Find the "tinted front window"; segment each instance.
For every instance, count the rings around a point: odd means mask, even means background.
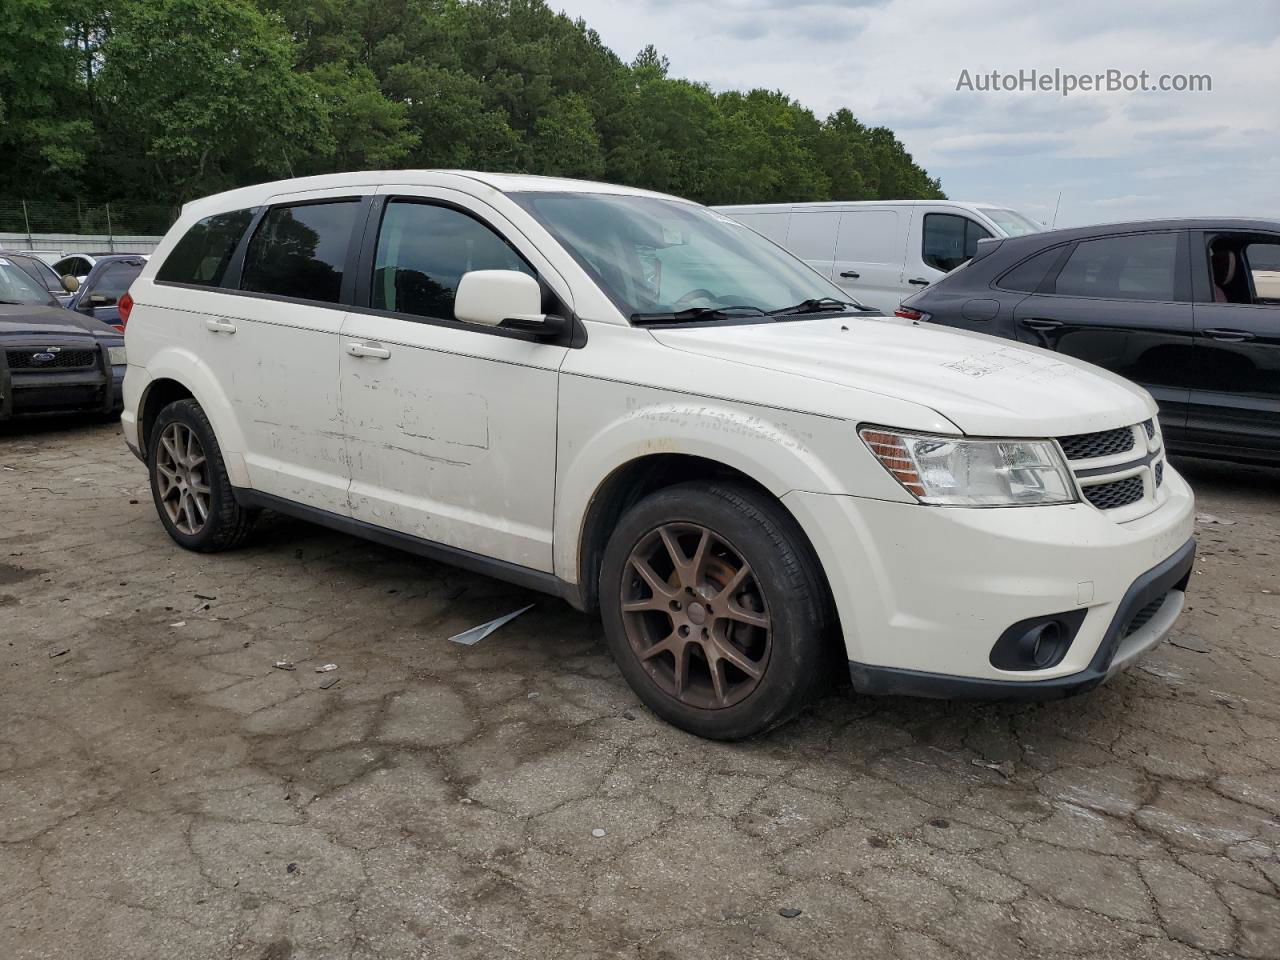
[[[33,280],[23,271],[6,258],[0,257],[0,302],[27,304],[48,304],[51,299],[49,292]]]
[[[22,270],[32,279],[53,293],[60,294],[65,292],[58,276],[47,264],[35,258],[29,257],[12,257],[11,262]]]
[[[941,271],[949,272],[973,257],[976,252],[978,240],[992,236],[987,230],[967,217],[949,214],[926,214],[923,223],[922,257],[925,263]]]
[[[339,302],[345,262],[360,203],[354,200],[275,207],[266,214],[250,242],[245,260],[241,289],[293,298],[327,302]]]
[[[72,276],[81,277],[87,275],[91,267],[87,260],[80,258],[68,258],[58,262],[54,269],[61,276]]]
[[[109,264],[94,278],[87,291],[88,296],[102,295],[109,303],[118,302],[141,271],[143,266],[141,261],[132,262],[120,261]]]
[[[1042,252],[1021,263],[1005,274],[997,281],[997,285],[1003,289],[1030,293],[1035,291],[1063,252],[1063,248],[1059,246]]]
[[[587,271],[626,316],[663,313],[699,307],[717,308],[740,306],[768,310],[794,306],[804,300],[820,298],[848,299],[848,295],[785,251],[729,217],[693,204],[655,197],[581,193],[526,192],[510,195],[540,221]]]
[[[1102,298],[1159,301],[1175,301],[1178,237],[1177,233],[1159,233],[1100,238],[1079,243],[1057,277],[1055,292],[1060,295]]]
[[[533,274],[532,270],[505,240],[477,220],[455,209],[409,201],[393,201],[388,204],[379,235],[375,265],[372,303],[375,308],[433,318],[454,320],[454,295],[463,274],[476,270],[513,270]]]
[[[193,225],[177,244],[161,266],[156,276],[156,281],[214,286],[220,286],[231,259],[252,217],[250,210],[241,210],[208,217]]]

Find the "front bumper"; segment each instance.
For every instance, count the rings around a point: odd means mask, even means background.
[[[854,689],[864,694],[949,698],[1015,699],[1034,700],[1060,698],[1091,690],[1161,641],[1168,633],[1184,606],[1186,589],[1194,564],[1196,542],[1190,539],[1177,552],[1161,564],[1139,577],[1123,597],[1089,665],[1077,674],[1024,681],[950,676],[938,673],[864,664],[850,661],[849,668]],[[1130,628],[1139,612],[1158,601],[1160,605],[1151,618],[1135,630]]]
[[[1183,479],[1169,467],[1154,510],[1122,524],[1088,503],[1043,507],[980,509],[947,508],[792,491],[783,499],[811,539],[832,588],[855,688],[866,692],[948,696],[1033,697],[1057,696],[1093,687],[1165,637],[1181,611],[1193,556],[1194,497]],[[1002,669],[992,664],[992,648],[1007,629],[1023,621],[1073,612],[1080,624],[1064,656],[1045,669]],[[1146,624],[1125,636],[1135,611],[1143,611]],[[1166,598],[1154,611],[1144,609],[1161,596]]]
[[[8,361],[8,353],[39,352],[44,349],[45,341],[37,343],[12,343],[0,341],[0,421],[30,417],[87,414],[110,416],[119,413],[123,406],[122,388],[125,366],[111,366],[107,347],[114,345],[59,338],[54,345],[60,349],[94,352],[96,359],[92,365],[68,368],[12,369]]]

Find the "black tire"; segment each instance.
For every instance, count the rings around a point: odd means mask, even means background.
[[[682,483],[650,494],[627,511],[613,533],[603,556],[600,584],[600,604],[608,646],[625,679],[650,710],[677,727],[703,738],[734,740],[754,736],[786,722],[811,700],[829,673],[831,603],[818,563],[796,522],[775,499],[739,484]],[[671,619],[671,640],[682,626],[660,606],[668,594],[659,595],[633,565],[633,551],[644,551],[663,530],[686,531],[689,538],[678,547],[692,569],[699,565],[685,545],[697,543],[702,529],[711,532],[715,549],[731,559],[720,562],[730,571],[734,555],[750,570],[754,607],[768,623],[768,639],[760,641],[762,659],[748,661],[761,673],[755,678],[733,668],[729,671],[753,687],[734,703],[715,685],[712,702],[690,703],[696,696],[673,694],[680,681],[665,681],[664,670],[675,676],[677,653],[667,652],[642,658],[636,647],[648,641],[636,635],[652,628],[654,638],[667,629],[662,617]],[[699,669],[710,679],[712,659],[705,642],[695,642],[681,674],[686,685]],[[713,618],[713,628],[739,629],[736,624],[707,612],[713,599],[698,615]],[[676,590],[682,573],[673,569],[663,587]],[[682,616],[693,617],[694,601]],[[649,605],[645,613],[633,612],[640,605]],[[624,591],[631,611],[624,614]],[[637,600],[636,588],[649,597]]]
[[[250,534],[259,511],[242,508],[236,501],[220,449],[208,418],[196,400],[188,398],[171,403],[162,409],[152,427],[148,442],[148,465],[153,498],[160,520],[173,540],[185,549],[208,553],[231,549],[241,545]],[[180,530],[162,499],[161,442],[168,428],[175,423],[193,432],[202,449],[204,460],[200,476],[208,490],[206,514],[201,525],[192,532]]]

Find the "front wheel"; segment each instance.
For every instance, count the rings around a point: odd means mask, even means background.
[[[653,712],[688,732],[714,739],[739,739],[763,732],[788,720],[808,701],[824,673],[829,603],[818,565],[796,523],[775,499],[738,485],[687,483],[656,492],[636,504],[623,517],[606,548],[601,574],[601,608],[611,653],[631,687]]]
[[[250,533],[256,513],[241,507],[235,499],[221,453],[208,418],[195,399],[185,399],[169,404],[161,410],[151,430],[148,461],[153,500],[162,523],[173,540],[186,549],[201,552],[216,552],[238,546]]]

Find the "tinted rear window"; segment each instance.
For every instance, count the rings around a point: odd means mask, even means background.
[[[141,271],[144,264],[141,260],[129,262],[121,261],[112,263],[102,269],[89,286],[88,295],[101,295],[116,303],[129,288]]]
[[[157,281],[212,286],[221,286],[233,254],[252,218],[251,210],[239,210],[202,219],[188,230],[161,266],[156,276]]]
[[[1178,236],[1175,232],[1108,237],[1080,242],[1056,278],[1055,292],[1060,295],[1102,298],[1159,301],[1174,301],[1177,272]]]
[[[345,261],[360,205],[357,199],[272,208],[263,219],[248,247],[241,286],[245,290],[293,298],[327,302],[339,302]]]

